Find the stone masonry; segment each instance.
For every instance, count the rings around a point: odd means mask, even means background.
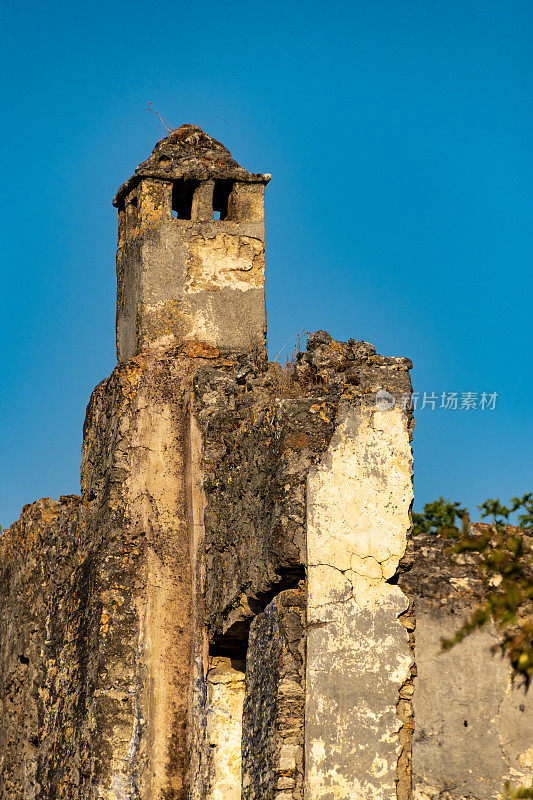
[[[457,565],[434,537],[409,540],[412,493],[412,413],[400,399],[410,393],[410,359],[380,356],[370,343],[351,339],[345,344],[318,330],[286,370],[266,359],[264,189],[271,175],[243,170],[224,146],[193,125],[183,125],[159,143],[114,197],[119,219],[117,258],[117,368],[93,391],[84,426],[80,495],[36,501],[0,539],[0,800],[425,800],[500,797],[504,779],[525,783],[533,777],[531,700],[511,682],[506,662],[490,654],[496,632],[483,630],[442,656],[439,637],[449,634],[477,600],[479,587],[469,562]]]

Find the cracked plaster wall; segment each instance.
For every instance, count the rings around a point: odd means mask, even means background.
[[[507,661],[490,650],[498,639],[492,627],[475,632],[449,652],[440,653],[440,638],[452,636],[464,617],[424,613],[419,609],[417,616],[416,641],[417,679],[413,702],[416,723],[413,746],[414,797],[418,800],[426,800],[443,795],[456,798],[472,797],[490,800],[501,797],[505,779],[516,785],[530,783],[533,778],[533,704],[531,696],[518,686],[512,684]]]
[[[412,462],[406,414],[398,409],[382,412],[364,405],[339,409],[336,431],[318,466],[309,473],[307,497],[308,622],[306,686],[305,767],[305,800],[396,798],[397,766],[401,748],[398,734],[402,724],[396,712],[400,688],[409,677],[412,661],[407,632],[398,618],[408,608],[408,600],[399,587],[387,582],[395,573],[406,546],[406,538],[410,525],[409,510],[412,497]]]

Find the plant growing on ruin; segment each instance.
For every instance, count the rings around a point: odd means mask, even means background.
[[[505,784],[504,794],[503,797],[507,800],[533,800],[533,787],[524,786],[520,786],[516,788],[512,787],[508,780]]]
[[[463,520],[467,514],[467,510],[461,507],[460,503],[445,499],[441,496],[438,500],[426,504],[423,509],[423,513],[412,512],[412,520],[413,524],[412,535],[416,535],[426,533],[438,533],[445,536],[447,533],[451,534],[454,538],[459,531],[455,523],[457,518]]]
[[[487,499],[479,507],[482,519],[491,518],[490,526],[471,530],[468,512],[460,504],[441,497],[436,501],[426,504],[421,514],[413,514],[413,534],[433,533],[456,541],[450,551],[455,555],[468,552],[479,554],[478,565],[485,587],[486,600],[459,629],[451,639],[443,640],[443,649],[449,649],[490,620],[494,622],[500,634],[498,649],[509,658],[515,674],[522,676],[528,685],[533,675],[533,568],[531,527],[533,523],[533,492],[520,497],[514,497],[508,505],[503,505],[499,499]],[[518,526],[510,525],[510,517],[518,512]],[[456,518],[462,521],[461,528],[456,523]]]
[[[505,506],[500,503],[499,499],[489,499],[483,502],[479,507],[482,518],[492,517],[494,525],[498,528],[509,523],[511,515],[522,509],[522,513],[518,515],[518,519],[519,527],[526,528],[533,526],[533,493],[527,493],[522,498],[516,497],[512,497],[510,506]]]
[[[170,125],[167,121],[165,121],[161,115],[157,110],[152,107],[151,100],[145,109],[149,111],[157,117],[167,134],[169,134],[176,130],[175,126]]]

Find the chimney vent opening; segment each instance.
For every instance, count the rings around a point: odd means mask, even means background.
[[[198,181],[181,179],[174,181],[172,191],[172,218],[177,219],[183,219],[190,220],[192,216],[192,206],[195,191],[198,185]]]
[[[215,220],[224,220],[228,219],[228,211],[230,195],[233,189],[233,181],[220,179],[215,181],[213,196],[213,214]]]

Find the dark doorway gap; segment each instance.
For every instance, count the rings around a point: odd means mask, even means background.
[[[248,646],[249,633],[250,625],[256,615],[261,614],[274,597],[285,590],[297,587],[300,581],[305,580],[305,569],[302,565],[284,569],[282,574],[279,574],[279,579],[268,591],[261,593],[254,597],[248,597],[248,603],[255,616],[246,620],[237,622],[228,629],[225,634],[217,638],[215,642],[210,645],[209,652],[211,656],[229,657],[233,661],[245,663]]]

